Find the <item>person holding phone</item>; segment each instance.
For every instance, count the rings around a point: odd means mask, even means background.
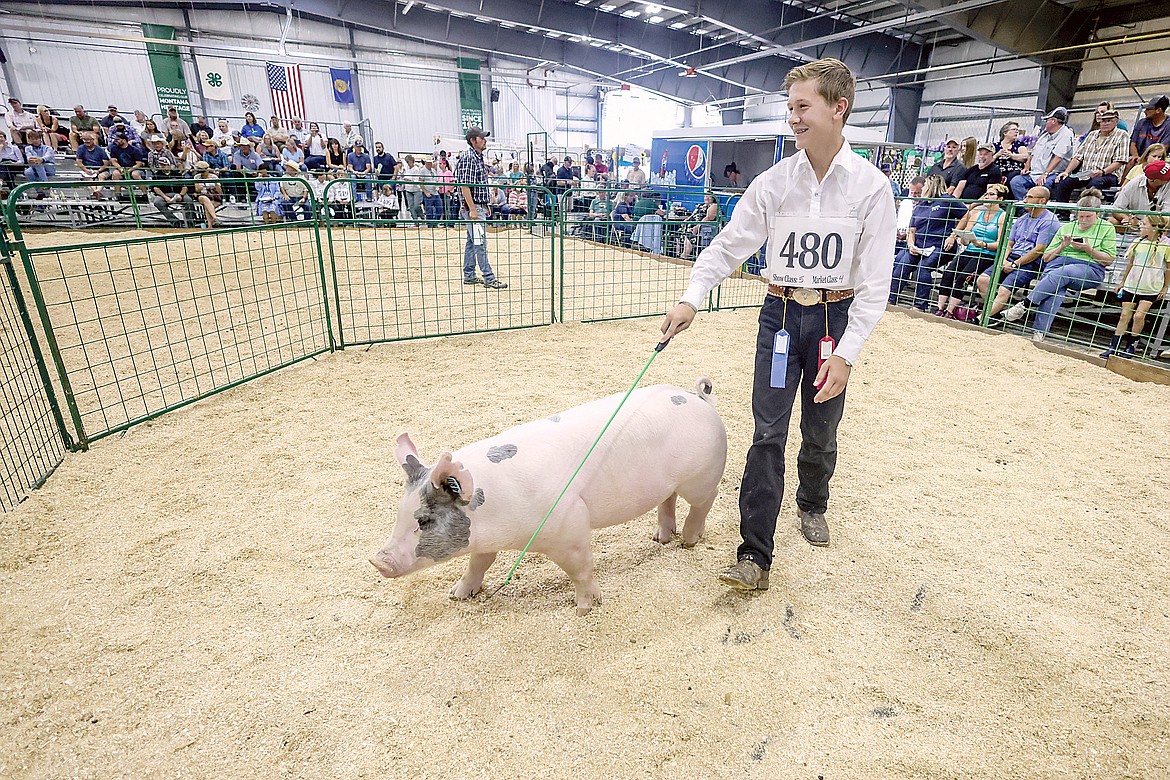
[[[1047,247],[1042,257],[1045,264],[1037,285],[1022,301],[1003,312],[1004,319],[1010,322],[1022,320],[1035,308],[1036,313],[1033,329],[1033,338],[1038,341],[1043,340],[1049,331],[1066,294],[1100,286],[1104,280],[1106,269],[1116,258],[1117,231],[1109,221],[1101,219],[1098,210],[1102,204],[1102,192],[1091,188],[1085,191],[1077,204],[1078,210],[1074,221],[1063,224]]]

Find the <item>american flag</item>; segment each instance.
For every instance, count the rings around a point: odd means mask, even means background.
[[[304,97],[299,69],[299,65],[284,66],[271,63],[265,63],[273,106],[274,114],[282,119],[297,118],[305,119]]]

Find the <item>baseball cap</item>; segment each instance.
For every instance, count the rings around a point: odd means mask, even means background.
[[[889,173],[893,170],[892,166],[888,163],[883,163],[880,167],[881,173]]]
[[[487,138],[491,136],[490,132],[485,132],[481,127],[475,126],[470,126],[465,133],[465,139],[470,142],[474,138],[478,137]]]
[[[15,97],[11,97],[8,101],[10,104],[15,104],[23,102],[21,101]]]
[[[988,151],[995,152],[995,146],[989,142],[979,144],[977,147],[977,151],[985,150]]]
[[[1115,110],[1107,110],[1100,113],[1099,116],[1102,118],[1119,118],[1119,113]]]
[[[1043,116],[1044,120],[1054,118],[1062,123],[1067,123],[1069,115],[1068,109],[1062,106],[1054,109],[1049,113]]]
[[[1170,181],[1170,162],[1162,161],[1155,161],[1146,165],[1143,172],[1148,180],[1161,181]]]
[[[116,106],[111,104],[107,106],[107,111],[114,110],[112,111],[116,111],[118,110]]]
[[[1170,99],[1165,95],[1161,95],[1152,99],[1146,104],[1145,109],[1150,110],[1160,109],[1165,110],[1170,107]]]
[[[946,139],[944,146],[947,146],[953,144],[957,146],[961,145],[959,138],[951,137]]]

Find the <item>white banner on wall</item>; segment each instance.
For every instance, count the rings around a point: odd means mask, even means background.
[[[229,76],[227,59],[198,56],[197,60],[203,93],[208,100],[226,101],[232,99],[232,91]]]

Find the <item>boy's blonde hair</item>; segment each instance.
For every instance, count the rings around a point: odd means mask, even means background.
[[[853,107],[856,87],[856,78],[846,64],[834,58],[824,58],[791,69],[786,76],[783,89],[788,90],[795,82],[815,80],[818,94],[832,105],[842,98],[847,99],[847,107],[843,118],[847,121]]]

